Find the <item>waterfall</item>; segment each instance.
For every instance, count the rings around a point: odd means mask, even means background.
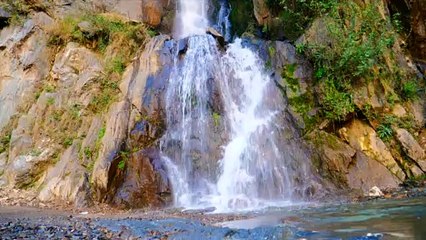
[[[205,34],[208,24],[207,8],[208,8],[207,0],[178,0],[177,11],[175,20],[174,37],[179,39],[194,35],[200,35]]]
[[[284,141],[282,131],[287,128],[281,125],[284,105],[272,79],[266,74],[264,68],[265,64],[249,46],[239,39],[227,46],[226,53],[218,49],[216,39],[204,33],[208,25],[207,10],[207,2],[198,0],[180,0],[175,24],[175,61],[170,77],[166,97],[167,131],[163,137],[161,147],[172,185],[175,207],[198,208],[215,207],[218,212],[252,209],[278,204],[288,204],[296,187],[291,176],[298,174],[303,178],[309,175],[306,164],[294,162],[299,146],[291,146]],[[221,7],[216,25],[222,33],[229,34],[229,10],[227,1],[221,1]]]

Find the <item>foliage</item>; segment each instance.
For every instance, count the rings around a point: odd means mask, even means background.
[[[418,98],[419,87],[416,81],[412,80],[411,80],[402,84],[402,95],[405,100],[413,100],[417,98]]]
[[[88,107],[91,112],[98,113],[105,111],[115,99],[119,92],[118,84],[127,65],[136,52],[145,42],[150,37],[151,31],[141,24],[135,24],[125,21],[119,17],[113,15],[93,14],[86,14],[80,17],[75,17],[69,16],[60,21],[55,27],[50,30],[50,44],[61,46],[71,41],[77,42],[104,55],[105,63],[105,70],[103,75],[99,77],[95,83],[98,90],[93,97]],[[82,23],[89,26],[91,32],[84,32],[78,25]]]
[[[388,124],[382,124],[378,126],[376,131],[378,135],[382,140],[387,141],[393,136],[393,131],[390,125]]]
[[[121,50],[124,56],[128,53],[133,53],[140,47],[149,36],[147,28],[141,24],[133,24],[125,22],[117,17],[110,16],[99,14],[87,14],[80,17],[67,16],[54,27],[50,31],[51,36],[48,43],[55,45],[63,45],[71,41],[75,41],[99,52],[104,53],[108,46],[113,44]],[[83,32],[78,25],[83,22],[87,22],[91,29],[90,33]]]
[[[0,7],[2,8],[12,16],[9,20],[9,24],[14,25],[21,25],[26,17],[30,12],[34,10],[37,11],[46,11],[47,7],[47,5],[46,1],[40,0],[2,0],[0,3]]]
[[[392,29],[389,19],[385,19],[378,13],[379,1],[375,0],[362,7],[351,1],[338,3],[334,2],[312,3],[318,5],[313,9],[318,9],[319,13],[330,12],[323,19],[326,23],[329,40],[325,42],[313,42],[299,43],[296,48],[298,53],[303,53],[310,59],[314,66],[315,82],[323,87],[319,101],[320,107],[325,118],[335,121],[342,121],[346,115],[356,111],[352,98],[354,85],[364,84],[370,81],[385,79],[395,84],[400,76],[388,67],[389,54],[395,42],[396,34]]]
[[[236,34],[240,36],[245,32],[249,31],[249,32],[253,31],[252,27],[256,25],[256,23],[255,18],[253,12],[253,1],[252,1],[251,1],[229,0],[232,10],[229,17],[231,22],[233,23],[233,27],[232,27]],[[248,14],[249,12],[249,16],[247,16]]]
[[[7,135],[1,137],[0,140],[0,154],[8,150],[10,144],[11,138],[11,133],[10,133],[6,134]]]
[[[322,109],[324,113],[326,118],[331,120],[338,121],[344,120],[347,115],[355,110],[355,106],[353,102],[351,94],[343,91],[339,91],[331,80],[327,80],[325,86],[324,94],[324,98],[322,101]]]
[[[311,23],[314,18],[326,13],[337,4],[338,0],[266,0],[269,7],[279,18],[283,24],[284,32],[286,33],[286,37],[291,40],[295,40],[303,33],[307,26]]]

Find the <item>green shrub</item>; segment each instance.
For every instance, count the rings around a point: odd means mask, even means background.
[[[413,80],[412,80],[402,84],[402,95],[405,100],[413,100],[417,98],[418,98],[418,94],[419,88],[418,84]]]
[[[327,81],[324,93],[324,98],[322,102],[322,107],[326,118],[335,121],[339,121],[344,120],[346,116],[350,113],[354,112],[355,106],[352,99],[352,95],[350,93],[339,91],[334,85],[334,84],[329,81]]]
[[[381,1],[373,0],[371,3],[361,6],[352,1],[337,2],[307,1],[305,2],[319,5],[312,7],[321,13],[329,11],[325,18],[329,40],[323,42],[309,42],[298,44],[297,49],[298,53],[304,53],[314,66],[315,84],[325,86],[319,97],[319,105],[326,118],[335,121],[342,121],[346,115],[355,111],[355,107],[352,98],[354,85],[366,84],[370,81],[385,79],[393,84],[397,84],[399,75],[389,68],[388,63],[390,58],[389,56],[396,39],[396,33],[392,29],[389,19],[383,19],[378,10]]]
[[[379,137],[380,138],[384,141],[388,141],[393,136],[393,132],[392,128],[390,124],[382,124],[378,126],[376,131]]]
[[[286,37],[291,40],[296,40],[305,30],[307,26],[311,23],[313,19],[329,11],[339,1],[335,0],[267,0],[267,3],[271,11],[280,19],[283,24],[283,30],[286,34]]]

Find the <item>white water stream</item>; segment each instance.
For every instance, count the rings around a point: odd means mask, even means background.
[[[173,190],[174,203],[177,207],[194,208],[215,207],[217,212],[222,212],[252,209],[279,204],[288,204],[292,193],[289,189],[292,185],[287,162],[289,158],[277,144],[280,139],[274,122],[281,108],[268,101],[268,91],[274,84],[271,78],[264,73],[265,63],[248,47],[244,46],[242,40],[236,39],[234,43],[229,44],[225,53],[219,51],[215,39],[205,33],[208,23],[207,12],[208,6],[207,1],[197,0],[180,0],[176,19],[175,38],[187,45],[183,59],[178,53],[180,44],[176,44],[176,56],[168,87],[166,99],[167,107],[167,131],[162,142],[162,148]],[[218,120],[209,106],[212,101],[211,85],[218,86],[224,112],[219,118],[228,139],[218,150],[222,157],[217,159],[210,153],[216,139],[211,126]],[[229,20],[219,19],[219,24],[229,30]],[[228,17],[226,9],[220,9],[219,16]],[[230,33],[226,30],[224,36]]]

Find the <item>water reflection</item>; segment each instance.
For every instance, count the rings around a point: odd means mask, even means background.
[[[223,223],[222,226],[234,228],[255,228],[274,225],[284,227],[284,229],[298,229],[289,234],[288,231],[284,231],[283,239],[393,239],[426,239],[426,198],[417,198],[419,199],[399,200],[380,200],[364,203],[338,206],[318,207],[312,207],[297,209],[290,209],[270,210],[264,213],[259,217],[253,219]]]

